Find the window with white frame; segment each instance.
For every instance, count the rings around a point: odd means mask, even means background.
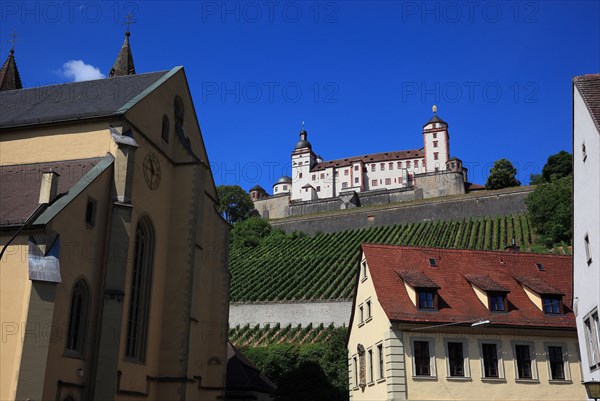
[[[367,277],[367,265],[366,261],[362,261],[361,266],[361,273],[362,279],[366,279]]]
[[[503,361],[501,351],[500,343],[491,341],[484,341],[480,343],[481,365],[482,379],[504,379]]]
[[[584,330],[588,360],[590,370],[595,370],[600,368],[600,343],[599,332],[600,330],[598,318],[598,311],[596,310],[584,317]]]
[[[592,260],[591,248],[590,247],[589,235],[586,233],[584,237],[584,244],[586,255],[586,257],[588,265],[591,264]]]
[[[359,319],[360,317],[359,324],[365,323],[364,322],[364,308],[362,304],[360,304],[359,307]]]
[[[384,369],[384,364],[383,347],[381,343],[380,342],[377,346],[378,367],[378,379],[382,379],[385,378]]]
[[[387,185],[391,185],[391,178],[386,178],[385,180],[385,184]]]
[[[355,387],[357,387],[359,386],[358,367],[358,361],[356,356],[353,357],[354,375],[354,383]]]
[[[545,345],[548,367],[549,379],[554,381],[571,380],[568,363],[567,344],[551,343]]]
[[[371,312],[371,300],[369,299],[365,301],[366,309],[366,319],[368,320],[372,317]]]
[[[584,162],[585,162],[587,158],[587,154],[585,142],[583,142],[582,145],[582,157]]]
[[[460,339],[448,339],[446,341],[447,367],[448,377],[453,378],[470,377],[469,365],[467,356],[468,356],[467,342]]]
[[[376,171],[376,166],[375,164],[371,164],[371,171],[374,172]]]
[[[415,338],[412,342],[412,351],[413,357],[412,359],[413,377],[436,377],[435,368],[435,364],[433,348],[434,340],[427,338]]]
[[[373,356],[373,351],[370,347],[368,350],[368,369],[369,369],[368,373],[369,383],[373,383],[374,379],[374,375]]]
[[[515,365],[516,379],[521,380],[538,380],[537,373],[535,355],[533,343],[513,343],[513,354]]]

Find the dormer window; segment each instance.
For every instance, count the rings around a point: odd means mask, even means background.
[[[507,306],[506,293],[489,293],[488,297],[489,301],[489,310],[493,312],[504,312],[508,310]]]
[[[428,288],[426,289],[417,289],[418,297],[418,308],[425,310],[437,310],[437,290]]]
[[[435,258],[429,258],[429,263],[431,267],[437,267],[437,262]]]
[[[542,298],[543,311],[548,314],[562,314],[562,297],[557,295],[547,295]]]

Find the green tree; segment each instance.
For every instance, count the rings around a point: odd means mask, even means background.
[[[486,189],[500,189],[508,187],[519,186],[522,184],[516,179],[517,170],[508,159],[503,158],[496,161],[490,171],[486,184]]]
[[[271,225],[264,219],[260,217],[250,217],[235,224],[231,232],[232,247],[243,246],[252,247],[258,245],[262,239],[270,235],[272,231]]]
[[[549,182],[553,180],[562,178],[573,174],[573,163],[571,154],[563,150],[556,154],[552,155],[548,158],[546,163],[542,170],[542,174],[544,181]]]
[[[538,185],[544,183],[545,181],[542,175],[543,174],[530,174],[530,180],[529,184],[532,185]]]
[[[225,218],[228,222],[233,224],[248,218],[257,214],[249,194],[237,185],[219,185],[217,189],[219,200],[219,212],[223,214]]]
[[[555,244],[562,242],[571,243],[573,234],[572,220],[573,216],[573,206],[572,191],[573,177],[569,174],[568,176],[557,179],[537,186],[535,190],[529,194],[525,201],[529,212],[532,224],[546,246],[550,247]]]

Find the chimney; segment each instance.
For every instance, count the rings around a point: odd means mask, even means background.
[[[508,246],[505,247],[505,251],[508,252],[516,253],[520,251],[520,246],[517,245],[515,240],[513,237],[512,242],[512,244]]]
[[[39,204],[48,204],[52,203],[55,199],[57,194],[58,178],[60,175],[56,172],[52,170],[42,173],[41,187],[40,188]]]

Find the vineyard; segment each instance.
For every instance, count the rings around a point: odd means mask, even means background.
[[[531,247],[533,232],[527,215],[499,216],[457,221],[420,222],[401,225],[381,226],[301,237],[284,237],[275,243],[266,241],[252,248],[237,248],[232,250],[230,256],[230,270],[232,275],[231,302],[266,301],[349,300],[352,296],[354,280],[359,257],[359,245],[364,242],[387,244],[487,250],[503,250],[515,240],[524,252]]]
[[[236,347],[261,347],[276,344],[310,344],[327,342],[333,333],[337,331],[346,332],[347,328],[343,327],[335,328],[332,324],[328,326],[321,324],[317,326],[310,324],[304,327],[300,325],[295,326],[289,325],[282,327],[279,323],[273,326],[267,325],[260,327],[259,325],[253,326],[248,325],[238,326],[229,330],[229,339]]]

